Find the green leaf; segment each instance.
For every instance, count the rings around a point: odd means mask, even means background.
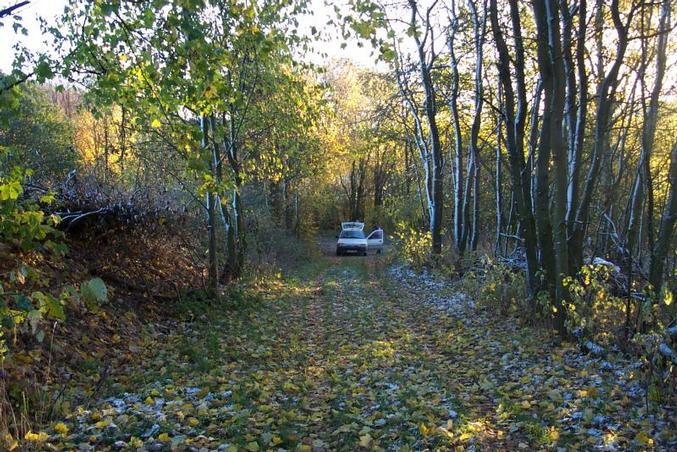
[[[359,22],[354,24],[354,27],[353,27],[360,37],[365,38],[363,39],[369,38],[374,31],[374,28],[372,24],[366,21],[362,21],[364,22]]]
[[[23,191],[20,181],[13,180],[6,184],[0,185],[0,201],[9,200],[16,200]]]
[[[21,295],[17,297],[16,302],[16,308],[20,310],[26,311],[30,311],[34,309],[34,307],[32,301],[28,298],[22,295]]]
[[[107,288],[103,280],[97,277],[92,279],[83,285],[81,289],[81,294],[85,301],[94,302],[103,302],[107,301],[108,297]]]
[[[35,334],[39,325],[40,319],[41,321],[43,317],[42,314],[39,310],[33,310],[28,313],[28,314],[27,318],[31,326],[32,333]]]
[[[65,313],[62,306],[61,301],[48,294],[47,294],[45,298],[45,305],[47,310],[47,314],[51,317],[55,318],[59,320],[65,320]]]
[[[38,79],[43,81],[47,79],[50,79],[54,77],[54,73],[50,66],[47,62],[43,61],[39,63],[35,70],[36,75]]]

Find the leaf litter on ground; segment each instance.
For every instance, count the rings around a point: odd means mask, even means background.
[[[150,328],[152,349],[143,360],[129,365],[127,376],[116,378],[120,393],[74,409],[46,435],[35,434],[24,441],[47,449],[244,450],[469,450],[676,449],[677,441],[675,410],[671,404],[647,403],[645,390],[638,376],[638,364],[619,356],[596,357],[582,354],[575,344],[561,343],[548,332],[520,325],[515,319],[484,310],[447,280],[399,266],[385,267],[380,260],[326,259],[283,278],[269,279],[249,289],[257,295],[238,310],[216,309],[196,319],[166,328]]]

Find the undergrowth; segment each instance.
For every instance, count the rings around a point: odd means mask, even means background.
[[[132,227],[93,228],[65,234],[59,230],[59,217],[47,215],[41,210],[54,199],[49,193],[38,198],[25,193],[22,185],[28,172],[17,169],[0,180],[0,449],[13,449],[19,440],[36,441],[36,432],[68,412],[74,404],[86,404],[93,398],[114,389],[112,375],[124,373],[127,364],[144,356],[148,336],[142,326],[162,313],[183,287],[200,285],[200,269],[194,265],[186,247],[175,234],[169,234],[166,226],[157,226],[142,233]]]

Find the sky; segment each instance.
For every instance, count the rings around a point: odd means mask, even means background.
[[[50,23],[54,22],[55,18],[63,12],[69,0],[32,0],[29,4],[19,9],[17,14],[22,18],[22,24],[28,29],[28,36],[23,36],[14,32],[12,25],[12,20],[4,19],[3,25],[0,29],[0,40],[3,44],[3,50],[0,54],[0,71],[7,73],[11,70],[12,63],[15,55],[14,46],[19,40],[33,50],[43,51],[49,47],[44,43],[45,39],[41,32],[37,18],[41,16]],[[326,42],[318,43],[317,47],[327,54],[327,59],[336,58],[345,58],[353,60],[358,65],[372,68],[376,66],[375,57],[370,55],[372,49],[368,46],[360,48],[355,41],[347,42],[345,49],[340,48],[342,41],[335,32],[334,36]],[[325,23],[334,15],[333,7],[326,6],[323,0],[311,0],[311,10],[315,13],[315,18],[309,18],[302,23],[299,28],[309,30],[313,25],[319,30],[330,32]],[[20,0],[0,0],[0,10],[15,4]],[[326,58],[317,54],[310,59],[317,64],[322,64]]]
[[[28,36],[23,36],[14,32],[12,25],[13,20],[6,18],[3,19],[0,29],[0,40],[4,49],[0,54],[0,71],[5,72],[9,72],[15,55],[14,46],[22,37],[21,42],[25,43],[32,49],[43,50],[47,47],[43,44],[44,38],[41,33],[37,17],[41,16],[49,21],[53,21],[55,17],[62,13],[67,0],[32,0],[29,4],[19,9],[14,13],[22,18],[22,23],[28,30]],[[18,3],[20,0],[0,0],[0,10]]]

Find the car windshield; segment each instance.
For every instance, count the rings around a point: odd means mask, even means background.
[[[354,238],[361,239],[365,237],[363,231],[359,230],[343,230],[340,235],[340,238]]]

